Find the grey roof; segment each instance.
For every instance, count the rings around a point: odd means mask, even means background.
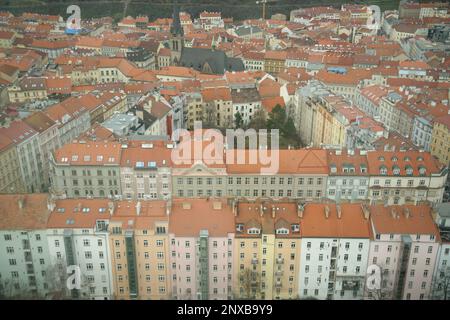
[[[211,67],[212,73],[217,74],[224,74],[225,71],[244,71],[244,66],[242,60],[238,58],[228,58],[224,52],[219,50],[206,49],[200,48],[183,48],[180,61],[180,66],[189,67],[194,69],[198,71],[203,71],[204,66],[206,63]]]
[[[258,33],[263,31],[258,27],[256,26],[240,26],[235,29],[235,32],[237,36],[244,36],[249,35],[253,33]]]
[[[439,216],[444,217],[450,217],[450,203],[446,202],[448,203],[440,203],[436,204],[436,207],[439,213]]]

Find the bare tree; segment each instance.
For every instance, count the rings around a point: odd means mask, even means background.
[[[438,270],[438,272],[433,279],[431,289],[430,298],[434,300],[450,300],[450,267],[444,266]]]
[[[378,285],[375,284],[376,280],[369,278],[375,274],[368,274],[365,280],[363,294],[363,299],[376,300],[392,300],[393,298],[394,288],[393,284],[389,284],[389,270],[382,265],[376,264],[380,271],[380,276]],[[369,285],[372,284],[373,288]]]
[[[240,272],[239,279],[239,287],[243,289],[242,293],[245,295],[239,294],[240,298],[253,299],[257,299],[260,294],[261,282],[261,276],[259,272],[250,268],[246,268]]]

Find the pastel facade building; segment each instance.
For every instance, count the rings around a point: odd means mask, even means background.
[[[299,297],[304,298],[312,297],[318,299],[361,299],[364,291],[367,266],[367,259],[370,245],[369,212],[362,204],[343,204],[339,205],[329,204],[314,204],[306,204],[302,210],[300,217],[301,248],[300,269],[298,279]]]
[[[232,285],[233,265],[234,225],[234,215],[230,206],[221,199],[177,199],[172,204],[172,208],[169,220],[170,253],[170,265],[172,284],[172,294],[175,299],[202,300],[226,300],[232,296],[233,289]]]
[[[241,298],[248,299],[253,298],[270,300],[275,299],[296,299],[298,295],[298,277],[301,245],[299,223],[299,208],[295,202],[288,202],[272,203],[259,200],[257,201],[244,201],[235,204],[235,219],[236,231],[234,249],[234,298]]]
[[[55,201],[54,208],[47,222],[47,237],[51,263],[62,273],[67,275],[70,266],[75,266],[79,268],[81,278],[80,287],[71,289],[67,288],[72,298],[85,299],[107,300],[113,298],[113,289],[111,255],[108,226],[111,215],[111,206],[108,199],[68,199]]]
[[[110,221],[109,228],[112,268],[114,291],[116,299],[129,299],[156,300],[167,299],[171,297],[169,259],[170,261],[169,251],[168,222],[170,211],[170,205],[163,201],[142,202],[138,201],[119,201],[114,208],[114,213]]]
[[[435,203],[441,202],[443,195],[445,182],[447,178],[448,171],[447,167],[434,158],[429,153],[417,151],[400,152],[390,151],[369,151],[367,154],[367,160],[369,164],[369,190],[368,199],[376,203],[397,204],[414,204],[424,201],[429,201]]]
[[[47,194],[31,194],[29,195],[4,195],[0,196],[1,203],[0,208],[0,277],[0,295],[8,297],[35,298],[46,299],[55,289],[50,280],[52,276],[52,271],[46,231],[47,225],[47,220],[52,208]]]
[[[71,144],[67,144],[55,152],[51,159],[51,179],[53,192],[63,197],[76,198],[80,197],[111,198],[118,197],[121,193],[120,176],[121,144],[117,142],[108,142],[104,141],[88,142],[80,140],[79,142]]]
[[[379,289],[371,290],[366,290],[365,295],[368,299],[384,299],[417,300],[429,299],[433,280],[432,281],[439,249],[439,231],[433,220],[430,207],[423,205],[414,206],[410,205],[400,206],[385,206],[379,205],[370,207],[371,221],[371,230],[373,237],[371,243],[368,264],[377,266],[380,270],[381,279]]]

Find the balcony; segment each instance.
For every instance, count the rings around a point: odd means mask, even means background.
[[[254,264],[258,264],[258,259],[256,258],[252,258],[251,263]]]
[[[284,258],[277,258],[276,261],[277,264],[283,264],[284,262]]]
[[[275,287],[278,288],[282,287],[282,282],[281,281],[277,281],[275,284]]]

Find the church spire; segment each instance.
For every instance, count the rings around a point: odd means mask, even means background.
[[[174,6],[172,18],[173,19],[170,31],[173,36],[183,36],[183,29],[181,25],[180,19],[180,15],[178,6],[175,4]]]

